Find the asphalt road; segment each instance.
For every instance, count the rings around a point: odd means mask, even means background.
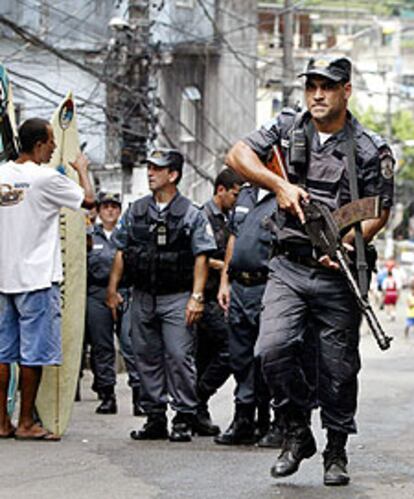
[[[381,352],[371,337],[363,333],[362,344],[363,367],[360,379],[359,434],[350,440],[349,453],[352,482],[348,487],[334,489],[322,486],[322,465],[323,435],[319,428],[318,414],[314,416],[314,426],[319,445],[318,455],[305,462],[294,476],[279,480],[272,479],[269,472],[277,451],[246,447],[219,447],[209,438],[196,438],[190,443],[150,442],[136,442],[129,439],[129,432],[143,424],[143,418],[131,417],[130,392],[122,375],[117,386],[120,414],[113,416],[101,416],[94,413],[97,402],[89,387],[91,379],[88,375],[83,379],[83,402],[76,403],[70,427],[62,442],[18,442],[11,440],[0,442],[0,498],[30,499],[67,498],[130,498],[195,499],[222,498],[269,499],[274,498],[305,499],[344,498],[406,499],[414,497],[414,432],[413,428],[414,404],[414,334],[408,341],[402,337],[404,306],[401,302],[397,322],[389,322],[380,314],[383,324],[395,337],[392,347],[388,352]],[[228,382],[212,402],[212,411],[215,421],[225,429],[232,416],[232,383]]]

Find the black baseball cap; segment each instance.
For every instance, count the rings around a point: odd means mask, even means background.
[[[103,192],[102,191],[98,193],[97,198],[97,205],[98,207],[103,204],[106,203],[114,203],[122,207],[121,197],[119,193]]]
[[[184,160],[183,155],[179,151],[175,149],[162,148],[158,148],[151,151],[151,153],[147,157],[145,161],[146,163],[150,163],[156,166],[164,168],[164,167],[168,167],[175,170],[181,171],[183,166]]]
[[[335,82],[349,82],[351,78],[352,66],[351,60],[346,57],[335,57],[321,56],[319,57],[312,57],[309,61],[307,65],[306,71],[298,75],[298,77],[307,76],[307,77],[314,76],[321,76],[329,79]]]

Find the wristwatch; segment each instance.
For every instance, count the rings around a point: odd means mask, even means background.
[[[205,303],[204,302],[204,297],[203,293],[199,292],[197,293],[192,293],[191,296],[192,299],[201,304]]]

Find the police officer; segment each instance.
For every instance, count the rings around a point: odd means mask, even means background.
[[[120,310],[116,322],[113,318],[111,311],[105,304],[106,290],[116,249],[113,237],[113,231],[121,212],[121,203],[119,194],[100,192],[97,198],[97,212],[101,222],[91,226],[88,235],[90,243],[87,259],[88,290],[87,295],[87,328],[91,345],[91,359],[93,359],[94,387],[102,401],[95,411],[99,414],[114,414],[118,411],[114,389],[116,381],[114,334],[118,336],[121,352],[125,361],[133,396],[133,413],[137,416],[142,414],[139,404],[139,390],[140,386],[139,377],[131,345],[130,330],[129,291],[123,281],[119,291],[123,298],[123,306]]]
[[[241,190],[230,224],[231,235],[228,242],[218,297],[220,305],[227,312],[231,330],[229,344],[231,370],[236,380],[235,399],[235,413],[233,421],[227,431],[215,438],[215,443],[229,445],[252,444],[256,442],[255,427],[254,423],[256,407],[258,408],[258,423],[262,435],[267,432],[269,423],[269,398],[255,360],[254,349],[259,330],[261,302],[267,279],[268,267],[273,237],[270,224],[270,218],[276,207],[274,193],[248,185]]]
[[[236,200],[243,180],[233,171],[229,169],[225,169],[218,174],[215,180],[213,196],[203,207],[212,227],[217,246],[217,250],[209,256],[209,275],[205,291],[205,303],[203,316],[197,325],[197,353],[196,357],[197,375],[197,390],[199,401],[196,418],[194,422],[194,429],[201,436],[215,436],[221,431],[217,425],[212,424],[208,408],[208,399],[223,385],[230,375],[228,345],[229,327],[225,319],[224,314],[217,301],[221,273],[224,263],[224,255],[229,234],[228,227],[228,216]]]
[[[273,396],[287,422],[287,436],[282,451],[271,471],[275,479],[296,472],[302,460],[316,454],[316,444],[305,414],[310,405],[310,389],[301,363],[298,358],[307,324],[313,324],[318,352],[318,396],[323,427],[327,429],[327,445],[324,452],[324,484],[329,485],[346,485],[350,480],[347,469],[346,443],[348,435],[356,432],[355,415],[357,403],[357,375],[360,368],[358,345],[359,339],[360,313],[336,262],[325,255],[315,255],[303,226],[304,218],[301,204],[311,199],[318,200],[333,210],[354,198],[370,196],[379,194],[382,204],[381,217],[362,223],[362,237],[367,243],[384,226],[388,218],[393,196],[393,158],[389,147],[383,139],[362,127],[347,109],[351,91],[351,61],[344,57],[335,58],[319,57],[310,60],[305,73],[305,96],[307,111],[301,114],[286,109],[275,119],[236,144],[228,154],[227,163],[242,175],[275,192],[279,207],[277,220],[279,247],[270,265],[270,277],[266,291],[257,350],[261,357],[263,370]],[[264,166],[272,146],[279,146],[285,159],[289,182],[278,176]],[[344,242],[354,245],[355,229],[344,237]],[[363,260],[362,251],[356,257]]]
[[[198,403],[196,392],[196,373],[194,357],[195,335],[192,325],[200,319],[204,308],[204,289],[208,272],[208,254],[216,248],[213,232],[204,213],[178,192],[177,185],[182,175],[183,157],[179,151],[171,149],[156,149],[147,157],[148,180],[152,194],[139,199],[132,204],[123,217],[115,237],[118,249],[115,259],[107,294],[107,302],[115,314],[121,298],[116,290],[122,275],[127,275],[133,285],[132,314],[132,339],[141,381],[141,404],[147,415],[147,421],[142,430],[131,432],[131,439],[168,439],[166,412],[168,399],[171,396],[171,406],[176,411],[169,438],[173,441],[191,441],[192,424]]]

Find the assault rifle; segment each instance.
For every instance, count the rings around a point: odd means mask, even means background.
[[[341,271],[345,277],[350,289],[354,296],[361,312],[366,319],[369,327],[380,349],[385,351],[389,348],[393,338],[385,334],[366,296],[363,296],[355,278],[350,268],[351,261],[342,242],[342,235],[353,225],[364,220],[380,217],[380,201],[378,197],[369,197],[350,202],[332,213],[325,204],[315,200],[311,200],[302,206],[305,219],[305,230],[309,237],[312,246],[320,256],[325,255],[338,262]],[[283,157],[275,145],[271,160],[266,166],[275,173],[288,181],[288,177],[284,166]]]

